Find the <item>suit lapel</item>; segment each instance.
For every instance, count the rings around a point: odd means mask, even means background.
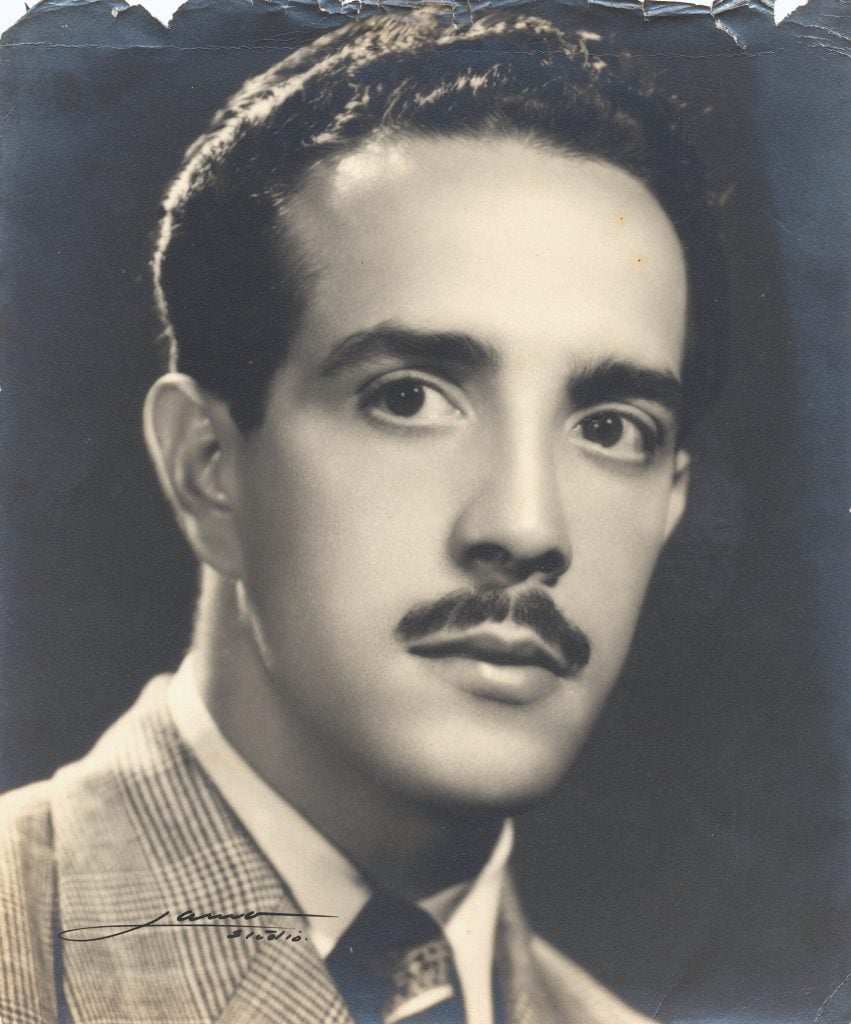
[[[511,1024],[564,1024],[563,1020],[558,1022],[541,995],[544,990],[532,952],[533,936],[523,913],[513,884],[507,880],[504,886],[495,940],[495,969],[498,989],[502,997],[506,1020]]]
[[[61,929],[148,922],[168,912],[159,924],[97,942],[61,942],[68,1003],[76,1024],[105,1019],[151,1024],[180,1019],[181,1024],[252,1024],[267,1021],[277,1024],[353,1024],[320,958],[309,942],[247,938],[248,926],[235,938],[235,927],[176,927],[180,912],[241,914],[248,910],[299,913],[300,908],[179,739],[167,711],[164,676],[151,682],[134,706],[102,739],[86,759],[57,773],[53,805]],[[306,930],[296,917],[289,931]],[[77,938],[101,933],[77,932]]]
[[[496,940],[496,959],[508,1024],[652,1024],[651,1020],[628,1006],[574,962],[531,933],[513,887],[506,885]]]
[[[320,1021],[329,1024],[355,1024],[318,955],[312,952],[298,960],[290,958],[290,950],[263,949],[263,954],[255,957],[221,1014],[216,1019],[217,1024],[315,1024]]]

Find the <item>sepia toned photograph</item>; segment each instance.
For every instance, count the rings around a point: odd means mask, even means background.
[[[0,1024],[851,1024],[851,775],[847,639],[849,618],[848,117],[851,21],[838,0],[780,5],[653,0],[400,3],[228,0],[128,4],[122,0],[43,0],[9,18],[0,42],[0,414],[3,468],[0,582]]]

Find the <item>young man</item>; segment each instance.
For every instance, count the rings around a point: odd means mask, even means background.
[[[713,305],[688,282],[702,280],[711,233],[686,155],[652,103],[626,92],[583,48],[541,20],[485,19],[464,33],[428,17],[370,19],[325,37],[245,86],[191,150],[169,193],[154,261],[158,301],[171,345],[171,370],[152,386],[145,409],[145,435],[162,484],[203,570],[193,646],[175,677],[157,679],[84,760],[4,800],[4,973],[0,1017],[17,1020],[384,1022],[616,1022],[642,1019],[561,955],[529,934],[507,876],[512,813],[542,797],[563,775],[621,670],[654,563],[685,508],[689,468],[687,428],[715,385],[719,328]]]

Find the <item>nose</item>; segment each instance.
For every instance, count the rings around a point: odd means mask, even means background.
[[[506,587],[531,580],[553,587],[569,567],[572,555],[565,507],[552,455],[542,450],[544,445],[516,445],[490,461],[475,492],[462,508],[455,522],[450,543],[452,558],[478,586]]]

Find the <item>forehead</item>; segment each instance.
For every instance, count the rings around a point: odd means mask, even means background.
[[[520,138],[379,139],[313,171],[287,211],[288,225],[316,272],[309,307],[299,335],[312,348],[389,321],[422,330],[459,330],[524,356],[594,358],[605,348],[609,354],[677,373],[680,368],[686,316],[686,270],[677,234],[660,205],[641,182],[610,163],[567,154]]]

